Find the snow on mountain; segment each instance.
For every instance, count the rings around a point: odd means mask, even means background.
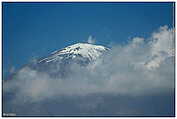
[[[96,45],[85,43],[78,43],[73,45],[72,45],[64,48],[60,50],[55,51],[50,54],[51,55],[38,61],[38,63],[42,63],[43,61],[43,63],[56,62],[56,61],[64,59],[65,60],[70,59],[85,58],[89,60],[90,61],[94,61],[99,57],[105,52],[109,50],[110,49],[100,45]]]
[[[73,63],[74,64],[80,64],[77,66],[88,66],[88,64],[94,64],[94,60],[95,61],[105,53],[109,51],[110,49],[100,45],[96,45],[85,43],[76,43],[78,44],[71,45],[59,50],[53,52],[48,56],[44,58],[39,59],[26,65],[21,68],[7,79],[12,79],[12,78],[17,76],[19,73],[29,69],[35,72],[45,73],[49,75],[53,78],[59,77],[57,78],[63,78],[69,76],[72,72],[73,71],[71,68]]]

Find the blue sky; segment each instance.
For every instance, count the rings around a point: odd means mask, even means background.
[[[100,44],[106,46],[111,43],[120,44],[124,44],[133,37],[139,36],[140,37],[148,37],[155,30],[161,26],[167,25],[172,28],[173,24],[173,3],[10,3],[4,2],[3,5],[3,60],[3,69],[4,73],[7,73],[11,67],[19,68],[30,61],[31,59],[36,58],[42,57],[47,55],[53,51],[78,42],[86,42],[89,36],[92,35],[96,40],[96,44]]]

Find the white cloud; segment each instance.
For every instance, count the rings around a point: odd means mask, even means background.
[[[147,61],[146,66],[150,69],[156,68],[160,66],[160,65],[165,59],[169,57],[174,56],[174,29],[170,29],[166,26],[162,26],[164,27],[160,27],[158,31],[153,33],[152,36],[152,41],[150,43],[151,51],[151,55],[152,59],[148,62]]]
[[[90,35],[88,38],[87,42],[91,44],[95,44],[96,40],[93,38],[94,37]]]

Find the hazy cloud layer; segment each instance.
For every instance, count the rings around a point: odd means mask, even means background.
[[[63,97],[67,97],[73,100],[77,97],[80,101],[73,102],[72,105],[74,104],[80,109],[79,114],[86,112],[89,114],[94,113],[90,111],[98,108],[101,103],[105,105],[104,109],[107,107],[111,108],[112,112],[107,111],[107,112],[125,116],[129,114],[140,115],[143,110],[149,112],[143,108],[131,108],[130,106],[133,102],[130,104],[126,102],[124,105],[121,105],[121,100],[122,102],[121,96],[131,99],[127,102],[131,102],[132,99],[136,97],[137,100],[142,99],[142,97],[157,95],[169,95],[173,94],[174,90],[174,29],[171,29],[166,26],[162,26],[156,31],[147,39],[137,37],[130,40],[128,44],[124,45],[119,45],[112,47],[111,51],[107,55],[102,57],[92,64],[89,65],[85,68],[75,64],[71,66],[71,71],[69,76],[65,79],[56,78],[52,78],[46,73],[39,72],[28,67],[23,68],[18,74],[15,80],[11,81],[4,85],[4,93],[11,93],[15,90],[15,95],[12,100],[6,103],[13,105],[18,105],[19,110],[21,109],[19,105],[21,104],[23,105],[34,104],[38,105],[38,106],[34,112],[38,114],[47,113],[47,111],[41,112],[35,112],[39,109],[43,108],[43,105],[39,105],[37,104],[43,102],[41,101],[53,100],[57,99],[58,102],[63,102],[62,104],[57,106],[72,108],[65,105]],[[167,103],[170,109],[172,108],[173,100],[162,103]],[[94,43],[93,38],[90,36],[87,42]],[[112,96],[112,101],[115,102],[114,107],[111,103],[111,99],[107,99],[107,98]],[[83,98],[91,96],[91,99],[87,98]],[[48,111],[53,109],[48,107]],[[169,110],[162,109],[164,112]],[[174,112],[170,112],[166,115],[171,114]],[[142,105],[139,101],[137,104]],[[94,95],[102,95],[97,97]],[[156,112],[152,113],[148,114],[151,115]],[[96,110],[95,113],[100,111]],[[65,115],[65,112],[61,113]],[[105,102],[106,99],[108,102]],[[120,99],[119,101],[116,99]],[[155,107],[159,109],[161,108]]]

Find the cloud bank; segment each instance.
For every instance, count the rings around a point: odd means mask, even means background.
[[[29,67],[25,67],[19,71],[16,78],[4,84],[3,90],[6,95],[13,94],[13,98],[8,100],[4,100],[7,108],[16,107],[12,110],[4,109],[7,111],[32,115],[37,114],[45,114],[49,115],[56,114],[75,114],[80,115],[85,114],[89,115],[90,114],[109,114],[122,116],[135,115],[140,115],[142,114],[151,116],[156,115],[173,115],[174,113],[173,107],[174,85],[174,38],[174,29],[163,26],[156,31],[147,39],[136,37],[130,40],[128,44],[124,45],[117,45],[113,47],[108,54],[100,58],[96,61],[85,68],[73,63],[70,74],[66,79],[57,78],[53,78],[46,73],[39,72]],[[149,102],[145,100],[153,97],[156,96],[154,100],[162,100],[165,102]],[[149,105],[157,105],[154,111],[146,110],[152,108],[147,106]],[[49,102],[48,100],[56,102],[54,107],[50,107],[51,104],[47,105]],[[88,42],[93,43],[93,39],[90,35]],[[29,110],[29,107],[34,106],[34,110]],[[134,104],[136,104],[135,109],[130,106]],[[158,105],[165,105],[164,108],[159,107]],[[102,111],[99,110],[100,105],[102,105]],[[43,109],[45,105],[48,111]],[[143,101],[147,103],[147,105],[145,103],[141,104]],[[43,112],[39,112],[38,110],[43,110]],[[106,110],[108,107],[111,111]],[[71,100],[68,103],[67,100]],[[71,103],[71,106],[67,105]],[[62,110],[59,110],[61,106]],[[77,110],[77,113],[73,112]]]

